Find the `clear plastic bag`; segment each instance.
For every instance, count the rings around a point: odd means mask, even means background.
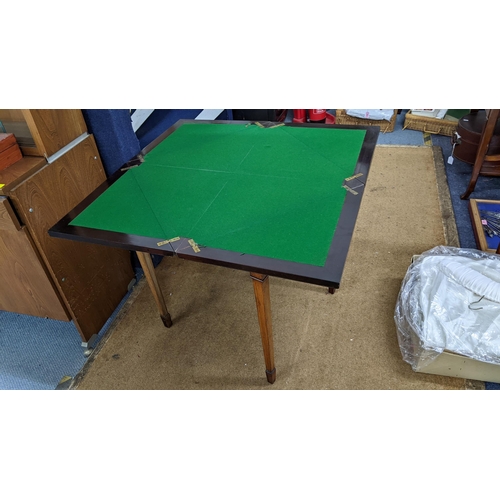
[[[398,296],[394,317],[397,329],[398,340],[403,359],[411,365],[414,370],[426,366],[439,356],[445,350],[484,362],[500,364],[500,256],[477,250],[438,246],[416,257],[410,266],[404,279]]]
[[[394,109],[346,109],[346,114],[353,117],[370,120],[385,120],[390,121],[394,113]]]

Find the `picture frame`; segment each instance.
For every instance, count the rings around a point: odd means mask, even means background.
[[[500,245],[500,231],[498,231],[498,235],[487,234],[484,228],[483,219],[481,216],[481,212],[486,211],[497,212],[500,219],[500,200],[474,199],[469,199],[469,210],[477,248],[483,251],[494,253],[496,253]]]

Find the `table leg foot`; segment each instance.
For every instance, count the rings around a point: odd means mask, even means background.
[[[170,314],[167,314],[167,316],[161,315],[160,316],[165,327],[170,328],[172,325],[173,323]]]
[[[272,384],[276,381],[276,369],[275,367],[272,371],[266,370],[266,373],[267,381]]]
[[[329,289],[328,287],[328,291],[330,294],[334,294],[335,292],[335,288],[330,287]]]
[[[151,256],[148,253],[136,251],[137,255],[154,298],[160,313],[160,317],[166,328],[172,327],[172,322],[171,317],[167,309],[163,295],[158,283]]]

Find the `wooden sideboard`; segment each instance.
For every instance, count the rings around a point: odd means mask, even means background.
[[[19,133],[18,142],[24,154],[22,159],[0,172],[0,310],[73,322],[85,344],[97,334],[125,295],[134,277],[129,251],[53,238],[48,235],[48,229],[73,208],[106,179],[104,171],[94,138],[88,132],[80,110],[0,110],[0,118],[7,132]]]

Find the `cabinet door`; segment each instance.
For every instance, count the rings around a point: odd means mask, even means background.
[[[99,331],[126,293],[133,274],[129,252],[108,247],[53,238],[48,235],[48,230],[106,179],[93,136],[88,136],[86,139],[15,188],[11,193],[15,206],[29,229],[47,265],[75,323],[83,339],[87,340]]]
[[[25,227],[21,226],[14,213],[7,198],[0,196],[0,309],[11,312],[68,321],[70,317],[63,306],[44,265]]]

